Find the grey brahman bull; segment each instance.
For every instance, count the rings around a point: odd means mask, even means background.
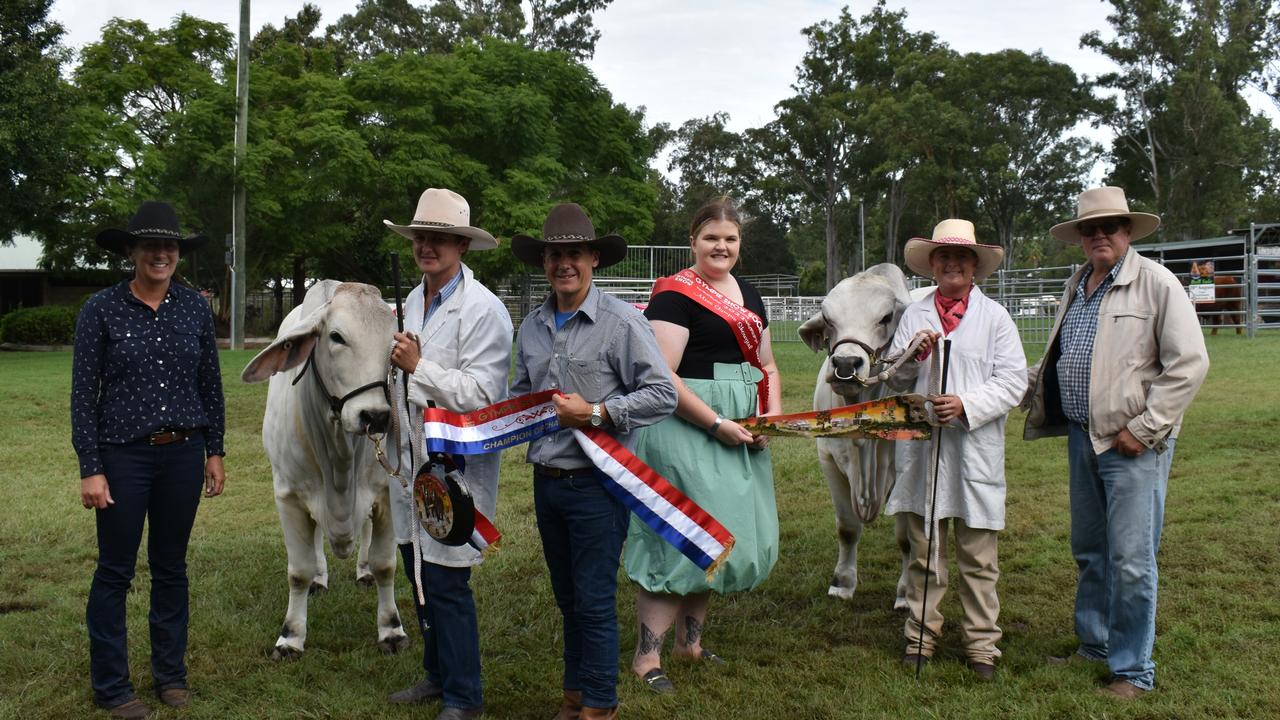
[[[270,379],[263,428],[263,442],[272,467],[274,492],[288,556],[289,601],[285,619],[272,655],[277,659],[296,659],[304,650],[307,631],[307,607],[309,592],[327,587],[327,566],[323,544],[326,537],[338,558],[346,558],[361,545],[361,573],[370,573],[377,588],[377,645],[390,654],[409,644],[394,599],[393,581],[396,567],[396,550],[386,473],[378,463],[373,445],[366,433],[385,433],[390,417],[387,382],[395,319],[375,287],[323,279],[308,291],[304,301],[283,320],[276,339],[247,365],[241,376],[246,383]]]
[[[838,283],[824,298],[820,311],[800,326],[799,335],[813,352],[825,351],[828,355],[818,372],[812,407],[822,410],[876,399],[891,394],[886,385],[875,380],[881,358],[893,337],[902,314],[913,298],[901,268],[883,262]],[[893,442],[865,439],[832,438],[816,440],[820,467],[826,479],[836,513],[839,554],[827,595],[845,600],[852,599],[857,585],[857,549],[865,524],[876,518],[895,482]],[[901,605],[905,590],[900,578],[894,607]],[[899,548],[904,549],[905,537],[898,537]]]

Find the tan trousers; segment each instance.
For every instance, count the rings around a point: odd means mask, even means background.
[[[1000,604],[995,590],[999,572],[997,564],[997,531],[970,528],[959,518],[944,518],[939,520],[935,543],[938,552],[931,565],[922,655],[932,656],[943,625],[943,617],[938,608],[947,588],[948,538],[954,528],[956,562],[959,570],[959,596],[963,613],[961,624],[961,639],[969,662],[993,664],[1001,654],[996,644],[1003,635],[997,624]],[[900,532],[904,530],[910,543],[906,584],[908,615],[904,631],[907,642],[906,653],[911,654],[919,652],[921,610],[928,543],[923,516],[900,512],[897,517]]]

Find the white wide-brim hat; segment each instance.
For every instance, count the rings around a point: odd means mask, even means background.
[[[976,254],[978,260],[974,275],[975,283],[984,280],[999,268],[1003,260],[1004,252],[1003,248],[997,245],[980,244],[976,242],[974,224],[968,220],[956,219],[945,219],[935,226],[932,239],[912,238],[905,244],[904,255],[905,263],[910,270],[924,277],[933,278],[933,272],[930,262],[930,256],[935,249],[942,246],[956,246],[968,248]]]
[[[1055,225],[1049,230],[1052,236],[1065,243],[1075,244],[1081,242],[1081,237],[1076,227],[1077,223],[1087,220],[1097,220],[1110,217],[1124,217],[1130,220],[1130,241],[1136,241],[1152,234],[1159,228],[1161,221],[1159,216],[1142,212],[1130,212],[1124,190],[1118,187],[1109,186],[1085,190],[1078,197],[1077,218]]]
[[[470,250],[484,250],[496,248],[498,244],[497,240],[485,230],[471,226],[469,205],[465,199],[457,193],[447,189],[429,188],[421,194],[412,223],[405,225],[398,225],[389,220],[384,219],[384,223],[387,227],[412,240],[419,232],[430,231],[452,234],[470,239]]]

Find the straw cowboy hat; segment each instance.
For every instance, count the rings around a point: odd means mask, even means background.
[[[529,236],[517,234],[512,239],[511,244],[514,255],[526,264],[538,267],[543,265],[542,250],[549,245],[567,245],[585,243],[591,249],[600,253],[597,268],[603,268],[616,264],[626,257],[627,242],[619,235],[611,234],[597,238],[593,225],[583,209],[578,204],[564,203],[553,206],[544,223],[542,241]]]
[[[499,242],[488,232],[470,225],[470,210],[467,201],[457,193],[447,189],[429,188],[421,194],[413,219],[409,225],[398,225],[384,218],[384,223],[387,227],[411,240],[420,232],[431,231],[456,235],[471,240],[469,250],[486,250],[496,248]]]
[[[935,226],[932,239],[912,238],[906,244],[904,251],[905,264],[914,272],[925,277],[933,277],[933,272],[930,262],[930,256],[935,249],[942,246],[954,246],[967,247],[977,255],[978,261],[974,276],[974,282],[981,282],[1000,267],[1004,256],[1004,249],[997,245],[978,244],[975,239],[975,229],[972,222],[960,219],[945,219]]]
[[[1123,188],[1109,186],[1086,190],[1078,196],[1078,209],[1076,218],[1053,226],[1050,230],[1051,235],[1063,242],[1074,244],[1082,240],[1076,226],[1082,221],[1116,217],[1128,218],[1131,224],[1129,232],[1131,241],[1136,241],[1152,234],[1161,224],[1160,217],[1154,214],[1139,212],[1130,212]]]
[[[113,229],[105,229],[95,237],[98,245],[110,251],[127,256],[126,248],[131,243],[150,239],[177,241],[180,255],[186,255],[206,243],[209,238],[199,234],[184,236],[180,230],[178,218],[175,210],[169,203],[158,201],[144,201],[129,221],[127,230]]]

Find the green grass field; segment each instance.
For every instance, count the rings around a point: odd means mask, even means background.
[[[1064,440],[1021,441],[1023,414],[1010,417],[1008,447],[1008,528],[1001,534],[1003,661],[997,682],[981,685],[964,667],[953,623],[960,611],[953,593],[942,604],[948,623],[940,654],[918,682],[900,663],[902,617],[890,611],[897,570],[891,523],[880,519],[863,537],[858,595],[848,604],[825,596],[836,552],[833,512],[811,442],[779,439],[772,445],[781,524],[781,558],[767,583],[752,593],[713,599],[706,643],[730,662],[721,668],[668,662],[678,695],[653,697],[624,669],[619,689],[625,718],[1280,718],[1280,599],[1276,570],[1280,543],[1280,486],[1276,481],[1280,426],[1279,335],[1249,340],[1232,336],[1208,338],[1213,368],[1184,425],[1171,478],[1161,566],[1157,692],[1126,706],[1095,695],[1097,669],[1046,667],[1043,657],[1073,648],[1071,613],[1075,573],[1069,550]],[[354,584],[354,559],[331,562],[331,591],[312,599],[307,654],[298,662],[276,663],[268,658],[286,606],[285,557],[260,432],[266,385],[241,385],[237,376],[252,352],[222,354],[228,404],[228,492],[200,508],[190,552],[192,611],[189,666],[196,702],[187,712],[159,712],[161,718],[432,718],[437,709],[387,706],[385,695],[420,678],[420,638],[400,656],[383,657],[374,646],[374,593]],[[77,464],[69,442],[69,353],[0,353],[0,718],[72,718],[105,716],[91,707],[83,610],[96,556],[93,517],[78,504]],[[489,717],[545,719],[555,714],[559,702],[560,628],[534,527],[530,474],[518,450],[505,457],[498,524],[505,534],[502,549],[476,572]],[[797,343],[777,344],[787,411],[808,410],[818,357]],[[148,574],[142,563],[130,599],[131,668],[140,695],[151,698],[146,621]],[[625,669],[635,640],[633,592],[625,582],[618,598]],[[414,615],[404,582],[398,584],[402,617]]]

